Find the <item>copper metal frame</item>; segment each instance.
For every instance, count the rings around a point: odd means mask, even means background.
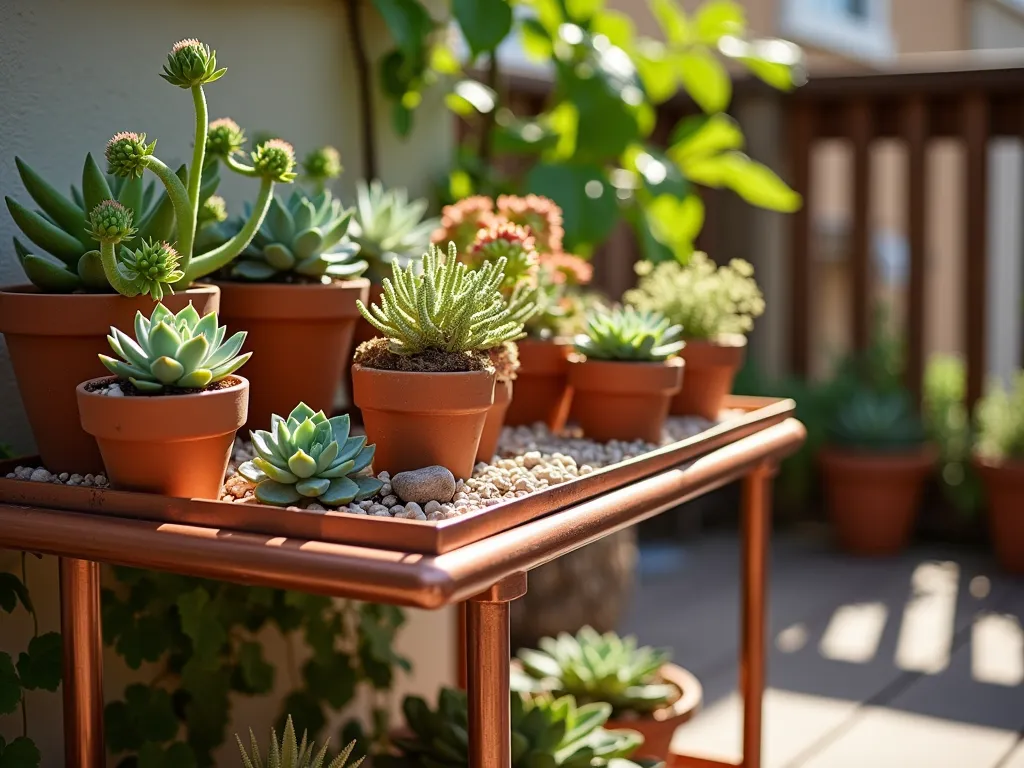
[[[444,554],[428,555],[167,523],[159,523],[24,506],[0,505],[0,546],[58,555],[62,560],[62,624],[65,634],[66,765],[81,768],[103,767],[101,660],[97,562],[156,569],[202,577],[426,608],[466,601],[469,670],[471,763],[476,768],[509,768],[508,733],[508,602],[525,591],[525,574],[531,569],[731,481],[744,477],[744,562],[743,631],[740,686],[744,699],[744,768],[760,768],[761,698],[764,681],[765,587],[769,473],[775,462],[797,449],[806,435],[800,422],[788,419],[713,451],[693,461],[569,507],[552,509],[548,515]],[[680,758],[679,765],[724,766],[728,763]]]

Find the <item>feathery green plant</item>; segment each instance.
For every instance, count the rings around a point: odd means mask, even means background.
[[[236,733],[236,740],[238,744],[244,768],[323,768],[329,745],[329,739],[318,752],[314,752],[315,745],[307,742],[307,734],[304,730],[301,742],[297,740],[291,715],[287,719],[282,742],[278,742],[276,731],[271,728],[271,742],[266,763],[264,763],[254,733],[249,729],[251,752],[247,752],[240,738]],[[358,768],[365,758],[361,758],[350,764],[348,760],[357,742],[352,741],[328,764],[327,768]]]
[[[369,262],[369,276],[374,283],[380,283],[395,262],[402,268],[414,260],[430,242],[431,235],[440,221],[436,218],[423,219],[429,203],[424,198],[409,202],[407,189],[401,188],[386,190],[378,179],[368,183],[360,179],[357,183],[356,210],[349,231],[350,237],[361,247],[361,256]]]
[[[149,320],[137,311],[135,321],[135,339],[113,327],[107,341],[120,360],[101,354],[99,358],[106,368],[121,379],[131,382],[142,393],[157,393],[168,387],[187,389],[201,389],[222,380],[237,370],[248,360],[252,353],[238,354],[247,334],[240,330],[225,342],[226,327],[218,325],[217,313],[212,312],[201,318],[191,302],[176,314],[157,302]]]
[[[671,323],[665,316],[655,311],[642,311],[629,306],[595,310],[588,316],[586,333],[577,336],[575,342],[577,350],[589,359],[598,360],[655,362],[663,361],[679,352],[685,346],[681,339],[682,327]]]
[[[358,474],[371,465],[376,446],[366,444],[366,436],[350,436],[350,418],[346,414],[328,419],[322,411],[316,412],[301,402],[285,419],[275,414],[269,431],[258,430],[250,433],[257,456],[239,467],[239,473],[256,484],[255,493],[258,500],[267,504],[283,506],[307,499],[333,506],[373,497],[383,484],[373,477]]]

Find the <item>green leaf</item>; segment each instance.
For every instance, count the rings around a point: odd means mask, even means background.
[[[748,203],[766,209],[789,213],[798,210],[803,203],[800,195],[787,186],[772,170],[739,152],[731,151],[714,156],[698,158],[686,163],[683,168],[684,174],[693,181],[712,187],[726,187],[733,190]]]
[[[212,671],[193,657],[182,670],[182,685],[187,695],[187,702],[184,707],[188,744],[205,765],[211,762],[202,758],[224,742],[231,709],[229,697],[231,677],[231,670],[225,667]]]
[[[286,719],[290,713],[297,733],[307,732],[311,740],[316,739],[326,723],[321,702],[311,693],[307,690],[297,690],[288,695],[282,704],[281,713],[275,726],[279,734],[283,732]]]
[[[348,654],[336,652],[328,660],[312,658],[304,666],[302,672],[306,687],[312,695],[327,702],[332,709],[341,709],[350,704],[355,695],[357,682],[357,673]]]
[[[671,145],[667,153],[670,158],[685,168],[687,162],[699,157],[715,154],[728,150],[739,149],[744,146],[744,135],[738,123],[728,115],[722,114],[698,115],[686,118],[679,122],[673,131],[671,139]]]
[[[255,694],[266,694],[272,689],[275,675],[275,668],[264,657],[262,643],[247,641],[240,644],[236,651],[238,664],[248,693]]]
[[[603,8],[604,0],[564,0],[568,18],[572,21],[578,24],[585,24],[593,19],[594,15],[598,13]]]
[[[590,20],[590,29],[593,35],[603,35],[608,38],[612,45],[617,46],[625,50],[631,50],[634,44],[635,32],[635,25],[632,18],[628,14],[613,10],[603,10]]]
[[[9,714],[16,711],[21,699],[21,685],[14,664],[10,655],[6,653],[0,653],[0,715]]]
[[[672,97],[677,92],[679,79],[672,61],[664,55],[664,50],[658,47],[655,51],[637,53],[634,57],[634,62],[637,68],[638,74],[650,101],[654,104],[660,104]]]
[[[701,198],[695,193],[681,199],[668,195],[663,195],[652,201],[644,213],[653,237],[661,243],[670,248],[677,259],[684,260],[688,258],[693,249],[693,243],[704,224],[705,210]]]
[[[183,742],[175,742],[165,749],[149,741],[138,751],[137,768],[194,768],[197,764],[196,757],[190,746]]]
[[[696,12],[694,18],[694,26],[697,38],[708,45],[715,46],[723,36],[729,36],[742,37],[746,30],[746,20],[744,10],[735,0],[707,0]]]
[[[707,113],[723,112],[730,103],[732,92],[731,80],[727,71],[721,62],[710,52],[705,49],[693,49],[678,54],[674,57],[677,70],[684,87],[700,108]]]
[[[429,65],[432,70],[441,74],[450,75],[455,75],[460,73],[462,69],[461,65],[454,53],[447,45],[444,41],[439,41],[431,48],[429,60]]]
[[[645,188],[652,196],[670,195],[681,199],[688,194],[690,186],[676,165],[660,151],[652,147],[634,145],[623,155],[624,166],[638,174],[642,180]]]
[[[605,240],[617,223],[619,214],[613,187],[605,177],[600,167],[588,165],[559,165],[542,163],[535,166],[528,175],[526,185],[529,191],[552,199],[562,208],[567,250],[576,253],[581,247],[585,249]]]
[[[177,733],[179,726],[170,695],[166,690],[150,687],[140,682],[126,687],[124,700],[111,702],[106,706],[104,715],[108,748],[115,754],[128,751],[137,751],[147,742],[163,743],[172,740]]]
[[[675,0],[650,0],[651,9],[663,32],[666,40],[672,44],[679,45],[689,43],[689,23],[683,10],[679,8]]]
[[[418,60],[422,56],[426,38],[434,26],[432,19],[424,6],[417,0],[373,0],[373,4],[384,19],[399,49],[410,59]]]
[[[397,101],[392,107],[392,123],[395,131],[400,137],[404,137],[408,136],[412,128],[412,111]]]
[[[0,768],[37,768],[41,763],[41,755],[37,746],[32,740],[26,737],[17,737],[7,744],[0,736]]]
[[[20,579],[15,574],[3,571],[0,575],[0,609],[7,613],[12,613],[16,607],[19,600],[28,612],[33,612],[33,606],[27,589]]]
[[[493,89],[475,80],[469,79],[464,79],[459,81],[453,86],[453,90],[445,96],[446,104],[451,111],[461,116],[467,116],[475,113],[486,114],[492,112],[496,105],[496,94]]]
[[[227,632],[218,614],[217,606],[211,602],[209,593],[201,586],[190,592],[179,596],[176,602],[181,619],[182,630],[191,641],[194,654],[194,661],[200,664],[207,665],[212,669],[219,665],[219,652],[227,640]]]
[[[452,0],[452,12],[467,42],[474,57],[482,52],[493,51],[511,31],[512,23],[512,9],[507,0]]]
[[[59,632],[49,632],[32,638],[29,643],[27,651],[20,654],[17,666],[17,670],[23,687],[28,690],[42,689],[55,692],[61,683],[62,673],[62,638]]]
[[[532,18],[528,18],[523,20],[520,26],[520,31],[524,53],[530,60],[541,63],[549,61],[553,53],[553,44],[550,34],[540,22]]]

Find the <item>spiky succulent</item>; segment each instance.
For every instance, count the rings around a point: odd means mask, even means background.
[[[264,763],[255,735],[249,729],[250,743],[250,752],[246,751],[240,737],[236,734],[236,740],[238,744],[244,768],[323,768],[329,745],[329,739],[317,753],[314,744],[307,742],[307,732],[303,732],[301,743],[297,740],[292,718],[289,714],[286,723],[283,738],[279,743],[275,729],[271,728],[271,740],[266,762]],[[365,758],[361,758],[352,763],[348,762],[357,742],[352,741],[328,764],[326,768],[358,768]]]
[[[370,498],[380,490],[382,482],[371,476],[359,475],[371,464],[376,446],[366,444],[366,436],[350,436],[350,420],[348,414],[328,419],[322,411],[316,412],[301,402],[286,419],[274,414],[270,431],[257,430],[251,433],[252,443],[257,457],[239,466],[239,473],[256,484],[255,495],[262,503],[281,506],[293,504],[304,499],[332,506]]]
[[[156,301],[161,301],[166,290],[173,293],[172,286],[183,278],[183,273],[179,268],[179,257],[175,249],[166,242],[158,242],[150,240],[143,242],[142,247],[134,251],[123,252],[123,262],[119,267],[126,279],[139,289],[139,293],[151,296]]]
[[[431,234],[438,225],[437,218],[423,219],[429,203],[424,199],[409,201],[407,190],[403,188],[385,189],[380,181],[374,180],[367,184],[361,180],[357,182],[356,210],[349,230],[350,237],[361,247],[361,255],[369,264],[368,276],[377,284],[390,272],[392,262],[404,267],[420,255],[430,242]]]
[[[600,634],[587,625],[574,636],[563,632],[556,638],[546,637],[539,641],[539,650],[523,649],[517,654],[522,669],[515,669],[512,678],[513,689],[526,693],[547,692],[557,696],[572,695],[578,703],[605,702],[611,705],[615,716],[630,713],[647,714],[663,708],[677,699],[681,693],[675,686],[664,683],[659,676],[659,669],[672,658],[668,650],[638,645],[635,636],[621,637],[614,633]]]
[[[452,352],[466,352],[489,349],[523,336],[523,322],[535,309],[529,301],[519,301],[513,307],[503,296],[499,288],[504,278],[505,258],[485,263],[475,271],[460,262],[454,244],[450,244],[447,259],[436,246],[431,246],[419,263],[402,268],[393,263],[393,278],[383,280],[383,294],[380,306],[373,304],[370,311],[358,300],[357,305],[364,318],[390,340],[391,351],[397,354],[415,354],[430,349]]]
[[[848,448],[873,451],[897,451],[918,446],[925,442],[925,432],[923,423],[908,393],[903,391],[877,391],[865,387],[853,393],[841,404],[830,423],[825,426],[831,443]]]
[[[679,352],[685,345],[681,340],[682,326],[673,326],[667,318],[655,311],[642,311],[629,306],[595,310],[588,316],[586,332],[577,336],[575,342],[577,350],[589,359],[599,360],[656,362],[663,361]]]
[[[611,713],[611,706],[603,702],[578,706],[571,696],[556,698],[545,695],[526,697],[514,692],[511,697],[512,768],[586,768],[611,765],[617,768],[636,768],[637,764],[627,759],[643,742],[642,736],[634,731],[624,730],[609,731],[602,728]],[[413,733],[412,737],[394,739],[401,756],[380,756],[375,758],[376,768],[464,768],[469,766],[467,699],[465,692],[442,688],[436,712],[421,697],[407,696],[402,704],[406,722]]]
[[[119,378],[130,382],[142,393],[158,393],[169,387],[184,389],[201,389],[224,379],[240,368],[250,357],[252,353],[238,354],[247,334],[241,330],[225,341],[226,328],[218,325],[217,313],[213,312],[201,318],[191,303],[176,314],[157,302],[149,319],[138,311],[135,320],[135,338],[113,327],[107,339],[112,349],[121,360],[100,354],[99,358],[106,368]]]
[[[240,279],[263,281],[292,274],[318,280],[322,278],[357,278],[367,269],[367,262],[357,258],[360,248],[346,237],[352,215],[352,209],[343,210],[341,203],[326,190],[311,199],[294,191],[285,205],[275,198],[262,227],[242,256],[233,266],[232,275]]]
[[[226,68],[216,69],[216,52],[196,39],[190,38],[175,43],[160,76],[169,82],[182,88],[191,88],[214,82],[226,73]]]

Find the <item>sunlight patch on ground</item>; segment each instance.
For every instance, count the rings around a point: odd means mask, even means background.
[[[925,562],[916,568],[912,577],[912,594],[905,606],[895,656],[896,666],[906,671],[936,674],[948,667],[955,625],[958,586],[960,571],[959,566],[953,562]]]
[[[992,613],[978,617],[972,627],[971,652],[971,677],[978,682],[1012,687],[1024,684],[1024,634],[1017,616]]]
[[[872,660],[877,652],[888,616],[888,609],[883,602],[868,602],[840,606],[835,611],[822,637],[819,649],[822,656],[831,660],[855,663],[866,663]]]

